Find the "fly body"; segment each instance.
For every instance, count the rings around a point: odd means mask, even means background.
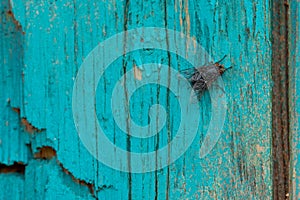
[[[222,75],[226,70],[223,64],[219,64],[225,59],[226,56],[219,61],[214,63],[210,63],[206,65],[195,68],[193,68],[187,69],[182,71],[183,75],[187,78],[196,94],[199,96],[212,85],[212,83],[218,79],[218,77]]]

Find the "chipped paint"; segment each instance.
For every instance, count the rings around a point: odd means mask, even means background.
[[[140,80],[142,80],[142,72],[134,63],[134,70],[133,71],[135,79]]]
[[[25,131],[32,134],[35,133],[37,133],[45,131],[47,130],[43,129],[39,129],[35,127],[24,117],[21,118],[21,123],[24,128]],[[20,109],[18,108],[12,108],[12,110],[18,114],[19,116],[20,114]]]
[[[19,173],[24,174],[25,170],[25,166],[24,164],[19,162],[16,162],[12,165],[8,165],[0,164],[0,174],[3,173]]]
[[[45,147],[41,147],[37,149],[39,151],[35,153],[34,156],[35,159],[46,159],[48,160],[54,158],[52,157],[56,157],[56,152],[52,147],[48,146],[43,146]]]

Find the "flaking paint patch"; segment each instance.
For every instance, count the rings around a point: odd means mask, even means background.
[[[22,118],[21,121],[21,122],[24,127],[26,132],[33,134],[33,133],[37,133],[45,131],[47,129],[39,129],[35,127],[29,122],[28,121],[26,118]]]
[[[139,175],[133,174],[130,184],[126,184],[127,176],[103,167],[90,161],[88,156],[78,146],[77,141],[70,137],[74,133],[69,124],[59,121],[67,119],[65,113],[59,112],[65,102],[64,106],[67,106],[69,102],[60,91],[64,91],[62,87],[69,87],[68,83],[64,84],[55,83],[51,85],[46,83],[48,88],[53,92],[48,92],[49,96],[36,96],[40,94],[34,94],[32,99],[29,98],[31,105],[25,105],[27,115],[30,122],[34,124],[39,120],[32,120],[32,115],[39,112],[36,116],[43,116],[48,119],[52,123],[41,122],[39,127],[47,127],[47,132],[49,129],[49,138],[57,138],[59,149],[58,154],[64,166],[78,177],[85,180],[97,181],[102,177],[110,181],[107,185],[112,184],[118,188],[118,192],[114,192],[118,198],[114,199],[121,199],[121,195],[127,196],[129,188],[134,198],[141,199],[144,197],[151,199],[157,198],[158,199],[195,199],[191,197],[199,187],[209,185],[207,189],[215,188],[215,199],[226,199],[227,189],[230,193],[232,198],[242,198],[250,194],[246,183],[239,183],[239,175],[236,173],[238,158],[234,157],[230,157],[230,153],[226,154],[226,148],[227,143],[220,140],[219,146],[216,146],[215,150],[209,157],[204,160],[198,160],[198,145],[191,146],[190,151],[175,163],[168,174],[165,169],[157,172],[157,190],[154,191],[153,173],[149,173],[144,175]],[[92,41],[96,43],[100,40],[104,39],[101,34],[102,23],[107,26],[107,36],[121,31],[123,27],[123,10],[125,6],[119,2],[114,2],[116,8],[114,12],[110,12],[101,4],[93,6],[83,1],[78,1],[74,3],[74,13],[66,13],[65,10],[57,10],[58,15],[54,22],[58,24],[66,27],[56,26],[51,27],[49,33],[45,36],[42,31],[38,30],[48,19],[46,14],[41,17],[37,17],[32,13],[38,10],[42,16],[43,9],[48,8],[48,4],[42,5],[35,5],[28,3],[26,18],[30,27],[26,29],[27,36],[26,41],[27,46],[26,51],[27,56],[25,62],[27,66],[25,82],[28,88],[32,88],[36,90],[42,88],[35,85],[51,75],[46,73],[55,69],[56,74],[52,76],[61,80],[67,80],[74,76],[72,69],[77,66],[81,59],[81,55],[87,53],[88,49],[85,45],[83,41]],[[247,98],[245,93],[245,99],[240,99],[238,95],[236,99],[232,100],[232,95],[237,94],[239,85],[245,85],[249,79],[252,80],[252,66],[241,67],[246,63],[240,63],[238,59],[239,52],[241,52],[240,60],[251,63],[250,59],[255,58],[257,52],[253,51],[248,47],[249,53],[244,54],[244,47],[246,43],[243,37],[239,43],[234,41],[238,34],[243,35],[243,31],[237,22],[245,23],[243,17],[238,19],[234,18],[234,13],[241,14],[241,8],[239,2],[234,2],[231,4],[223,4],[218,6],[216,14],[220,17],[220,21],[224,19],[224,23],[219,23],[226,25],[226,37],[222,36],[218,26],[210,20],[215,16],[211,11],[211,6],[207,5],[206,9],[198,9],[199,22],[199,27],[191,30],[191,36],[195,35],[199,42],[203,38],[201,45],[207,44],[207,49],[211,46],[211,42],[215,42],[214,51],[230,48],[230,46],[235,47],[231,51],[232,62],[236,62],[237,67],[233,76],[229,74],[227,78],[229,86],[228,90],[229,102],[233,109],[229,109],[229,125],[225,127],[224,134],[226,136],[238,130],[242,133],[238,134],[232,134],[234,139],[233,144],[245,144],[242,146],[251,146],[243,137],[245,135],[250,135],[254,145],[258,143],[262,145],[261,136],[268,133],[268,111],[264,107],[261,109],[261,117],[264,124],[262,129],[258,129],[259,120],[254,123],[250,120],[254,117],[253,112],[258,112],[257,107],[247,110],[246,101]],[[140,9],[139,4],[130,1],[128,23],[126,26],[133,28],[144,25],[151,25],[164,26],[163,11],[158,9],[154,19],[146,21],[142,18],[135,19],[135,14],[139,14],[136,10]],[[180,9],[180,14],[185,15],[180,17],[182,27],[179,27],[178,13],[173,14],[173,6],[167,8],[168,12],[168,19],[167,17],[168,28],[173,28],[184,33],[186,32],[186,18],[184,9]],[[51,45],[52,37],[56,35],[64,28],[66,31],[66,38],[72,37],[65,41],[66,54],[58,48],[62,42],[58,40],[58,45]],[[62,67],[58,68],[56,65],[46,62],[54,53],[56,57],[62,57],[68,54],[70,58],[66,64],[65,71],[59,71]],[[268,62],[268,58],[264,56],[264,62],[258,61],[253,63],[253,67],[260,70],[262,77],[268,77],[268,65],[263,64]],[[44,100],[50,102],[56,102],[59,100],[61,107],[55,104],[48,108],[54,116],[44,115],[37,108],[44,108],[43,101],[39,100]],[[270,177],[268,176],[256,182],[258,188],[262,188],[258,193],[262,198],[269,193],[269,188],[263,189],[261,185],[270,183]],[[253,45],[259,43],[261,55],[269,54],[263,39],[260,41],[254,41]],[[190,3],[190,10],[191,27],[194,27],[198,24],[193,23],[195,18],[194,5],[200,2]],[[255,84],[255,92],[260,92],[263,84],[268,83],[258,75],[258,80]],[[103,11],[104,20],[93,20],[93,16],[89,16],[91,13],[97,17],[97,14],[92,9]],[[269,21],[268,19],[259,24],[258,30],[262,32],[268,28]],[[163,146],[163,136],[157,143],[150,142],[144,144],[150,148],[154,145],[158,147]],[[39,45],[37,42],[29,40],[29,34],[32,34],[32,38],[39,36],[45,45]],[[225,158],[221,166],[213,162],[215,155]],[[94,31],[92,35],[84,30],[90,30],[90,26],[83,23],[88,19],[92,20],[91,25]],[[44,57],[35,57],[34,49],[39,49],[40,53],[46,52]],[[41,66],[45,68],[40,70],[41,74],[36,72],[39,66],[35,65],[36,61],[41,62]],[[87,171],[85,166],[93,166],[92,172],[84,174],[82,171]],[[264,97],[260,105],[268,105],[268,98]],[[263,166],[268,166],[268,160],[263,156]],[[252,177],[256,175],[244,168],[245,173],[249,173]],[[111,130],[108,130],[112,132],[106,132],[109,136],[116,133]],[[236,146],[236,152],[241,151],[242,147]],[[246,162],[252,158],[251,151],[247,158]],[[149,187],[139,188],[148,182]],[[164,97],[166,93],[160,90],[160,95]],[[165,197],[167,187],[170,197]],[[170,180],[170,184],[166,184],[166,176]],[[213,177],[213,182],[208,178],[206,182],[205,177]],[[190,178],[181,177],[177,174],[182,174]],[[230,45],[221,41],[229,40]],[[171,100],[170,106],[173,113],[173,105]],[[263,10],[258,11],[268,13],[268,9]],[[205,106],[206,101],[202,106],[206,114]],[[177,177],[178,185],[173,184]],[[103,100],[110,98],[105,94]],[[203,121],[207,121],[206,116],[203,115]],[[154,4],[161,4],[161,2],[153,1]],[[122,181],[122,188],[117,184]],[[169,2],[165,5],[169,6],[173,2]],[[38,145],[45,145],[41,141]],[[177,124],[176,116],[173,118]],[[247,118],[242,118],[242,116],[250,116]],[[160,103],[165,99],[159,99]],[[76,153],[81,152],[80,157]],[[199,196],[204,197],[202,192]],[[268,85],[266,90],[270,91]],[[266,173],[269,175],[268,167]],[[147,9],[145,5],[142,9]],[[119,15],[117,20],[115,15]],[[234,82],[231,87],[230,82]],[[199,136],[198,141],[202,141]],[[193,174],[191,179],[189,174]],[[113,73],[112,78],[116,77]],[[212,33],[216,33],[213,37]],[[258,98],[254,100],[262,100]],[[240,126],[241,124],[247,128]],[[72,151],[69,150],[74,147]],[[258,174],[260,170],[258,167]],[[187,187],[180,187],[183,185]]]
[[[38,148],[38,152],[34,154],[34,158],[37,159],[46,159],[48,160],[54,158],[52,157],[56,157],[56,152],[52,147],[48,146],[43,146],[45,147]]]
[[[0,173],[19,173],[24,174],[25,170],[25,165],[21,162],[16,162],[12,165],[8,165],[0,164]]]
[[[186,33],[189,38],[190,34],[190,28],[191,26],[190,21],[189,6],[188,2],[190,1],[185,1],[185,7],[186,21]],[[187,44],[189,43],[188,41]]]
[[[94,184],[89,183],[83,180],[76,178],[69,170],[65,168],[61,162],[57,159],[57,154],[55,149],[49,146],[44,146],[39,148],[38,147],[38,152],[34,154],[34,158],[37,159],[51,160],[51,159],[55,158],[57,163],[61,168],[63,172],[70,176],[75,183],[88,187],[92,195],[93,196],[97,199],[95,195],[94,188]]]
[[[76,183],[82,185],[83,185],[89,188],[89,190],[92,195],[93,196],[97,199],[96,195],[95,197],[94,184],[89,183],[84,180],[79,179],[74,176],[69,170],[64,167],[62,163],[61,163],[57,160],[58,165],[60,166],[64,173],[65,173],[70,176],[71,176],[72,180]]]
[[[182,13],[182,0],[180,0],[179,3],[179,8],[180,6],[179,13],[179,19],[180,24],[181,28],[183,24]]]
[[[22,34],[25,34],[25,31],[24,33],[23,28],[21,24],[17,19],[14,14],[12,10],[13,6],[14,5],[12,0],[9,0],[9,11],[8,9],[7,14],[10,18],[11,16],[12,21],[15,25],[17,29],[21,31]]]
[[[134,63],[134,71],[133,69],[135,79],[140,80],[142,80],[142,72]]]
[[[257,143],[256,148],[257,152],[260,153],[264,151],[264,147],[263,147],[258,144]]]
[[[25,131],[32,134],[35,133],[37,133],[45,131],[47,129],[41,128],[43,129],[39,129],[33,126],[27,119],[28,118],[23,117],[22,119],[21,117],[21,123],[24,127]],[[11,109],[20,115],[20,109],[18,108],[14,108],[14,107]]]

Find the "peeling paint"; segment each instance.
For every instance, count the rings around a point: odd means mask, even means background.
[[[75,183],[83,185],[89,188],[89,190],[93,196],[97,199],[97,197],[95,195],[94,188],[94,184],[88,183],[86,181],[82,180],[79,179],[74,176],[70,171],[63,167],[65,166],[61,165],[63,164],[61,163],[57,160],[57,161],[59,165],[63,171],[65,173],[70,176],[71,176],[72,179]]]
[[[258,144],[257,143],[256,148],[257,152],[260,153],[264,151],[264,147],[263,147]]]
[[[135,64],[134,66],[134,71],[133,69],[135,79],[140,80],[142,80],[142,72]]]
[[[22,117],[21,119],[21,123],[23,126],[26,132],[33,134],[34,133],[39,133],[45,131],[47,130],[43,128],[41,129],[39,129],[35,127],[29,122],[28,121],[25,117]],[[14,111],[20,115],[20,109],[18,108],[12,108],[13,112]]]
[[[11,16],[12,21],[15,25],[18,30],[22,32],[22,34],[26,34],[25,33],[23,30],[23,28],[21,24],[16,18],[12,10],[13,6],[13,1],[11,0],[9,0],[9,11],[8,9],[7,14],[10,18]]]
[[[23,75],[18,82],[10,81],[9,85],[20,85],[20,102],[12,95],[8,95],[12,102],[13,110],[23,114],[18,116],[9,109],[6,129],[11,133],[16,129],[24,129],[31,134],[17,133],[9,144],[18,144],[22,147],[31,142],[35,153],[21,152],[29,158],[20,158],[18,151],[10,152],[10,148],[0,149],[7,161],[12,154],[15,160],[26,160],[25,182],[27,199],[36,199],[40,196],[52,197],[56,196],[83,199],[92,195],[94,199],[210,199],[253,198],[258,197],[268,199],[272,193],[272,183],[270,153],[271,130],[270,37],[270,12],[269,3],[260,1],[221,3],[202,1],[163,2],[159,1],[122,1],[108,2],[91,0],[68,3],[57,1],[43,1],[37,2],[27,1],[25,6],[14,0],[10,13],[4,13],[14,25],[26,32],[19,45],[12,49],[3,62],[20,59],[20,70],[12,73]],[[228,101],[228,116],[221,139],[208,157],[199,160],[199,151],[210,117],[210,101],[207,95],[201,99],[201,125],[195,142],[183,156],[167,168],[152,173],[140,174],[126,174],[109,168],[91,157],[78,140],[72,117],[70,94],[72,90],[74,78],[83,60],[96,45],[116,33],[142,26],[153,26],[170,28],[188,35],[196,40],[215,58],[228,54],[230,58],[227,64],[234,65],[232,74],[225,74],[224,79]],[[138,69],[129,56],[113,64],[112,69],[105,72],[105,78],[99,81],[97,93],[97,114],[109,139],[122,148],[134,151],[153,151],[167,145],[168,141],[174,137],[174,131],[180,123],[176,100],[162,87],[147,88],[133,99],[133,115],[141,113],[135,120],[146,125],[149,119],[147,115],[148,105],[159,104],[166,107],[168,111],[167,125],[160,133],[146,141],[128,137],[117,129],[110,114],[110,92],[121,74],[133,66],[135,80],[142,80],[148,73]],[[176,69],[190,67],[181,58],[162,52],[149,51],[138,56],[145,62],[160,62]],[[9,50],[7,41],[14,41],[17,36],[13,35],[4,42],[3,46]],[[24,52],[11,57],[16,50],[21,48],[25,44]],[[14,64],[5,68],[5,73],[17,68]],[[12,140],[27,136],[31,139],[27,140]],[[251,5],[256,5],[255,16]],[[9,86],[1,82],[4,88]],[[256,22],[255,29],[251,23]],[[261,152],[258,159],[257,152]]]
[[[53,158],[55,158],[57,162],[57,163],[65,174],[69,175],[75,183],[83,185],[89,188],[90,191],[92,195],[96,198],[95,196],[94,189],[94,184],[88,183],[83,180],[81,180],[75,177],[70,171],[65,168],[61,162],[57,159],[56,150],[49,146],[38,147],[38,152],[34,154],[34,158],[37,159],[41,159],[50,160]]]
[[[23,118],[22,117],[21,122],[24,127],[26,132],[33,134],[33,133],[37,133],[45,131],[47,129],[39,129],[35,127],[30,123],[28,122],[26,118]]]
[[[0,162],[0,173],[19,173],[24,174],[25,170],[25,165],[23,163],[19,162],[17,163],[16,161],[13,165],[9,165],[1,164]]]
[[[38,152],[34,154],[34,158],[37,159],[46,159],[48,160],[54,158],[52,157],[56,157],[56,152],[52,147],[48,146],[43,146],[45,147],[38,148]]]
[[[18,29],[24,34],[25,34],[25,33],[22,28],[21,24],[16,20],[14,15],[12,11],[10,9],[8,12],[7,10],[7,15],[12,18],[13,21],[17,28]]]

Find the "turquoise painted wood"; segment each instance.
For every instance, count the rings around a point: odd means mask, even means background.
[[[179,1],[101,1],[91,0],[73,1],[51,0],[47,1],[27,0],[3,0],[1,4],[1,71],[1,91],[0,161],[3,169],[0,175],[0,195],[0,199],[52,199],[56,198],[73,199],[268,199],[272,198],[271,117],[271,36],[270,1],[264,0],[230,1],[221,0]],[[162,169],[153,172],[141,173],[127,173],[110,168],[95,159],[80,141],[74,125],[72,111],[72,94],[75,77],[86,56],[101,42],[118,33],[140,27],[152,27],[154,26],[179,31],[196,40],[216,60],[228,54],[225,65],[234,67],[223,76],[228,106],[226,118],[222,133],[216,145],[205,158],[199,158],[199,151],[207,130],[211,115],[211,101],[207,92],[200,100],[200,116],[198,132],[191,146],[177,161]],[[139,59],[142,63],[157,62],[170,65],[173,69],[185,69],[191,65],[178,56],[162,51],[149,50],[134,52],[118,59],[109,67],[99,82],[96,97],[97,116],[108,138],[121,148],[137,152],[153,151],[166,145],[174,136],[180,122],[179,107],[175,96],[165,88],[154,85],[148,85],[140,89],[132,96],[130,105],[132,118],[141,125],[147,125],[149,108],[154,104],[161,104],[167,111],[166,124],[158,135],[147,139],[130,138],[113,122],[110,106],[111,95],[115,85],[124,72],[133,68],[134,62]],[[25,165],[24,171],[16,170]],[[142,70],[143,77],[148,72]],[[189,134],[188,127],[185,134]]]
[[[290,55],[291,53],[290,60],[290,66],[292,66],[290,74],[290,106],[291,110],[290,112],[291,122],[290,127],[291,125],[291,164],[290,172],[291,186],[290,184],[291,192],[291,199],[300,199],[300,161],[299,163],[300,157],[300,138],[299,125],[300,121],[299,117],[300,107],[299,102],[300,88],[299,90],[300,84],[299,74],[300,66],[300,46],[299,42],[300,36],[300,29],[299,25],[300,15],[300,2],[295,1],[291,1],[290,8],[291,12],[290,25]]]

